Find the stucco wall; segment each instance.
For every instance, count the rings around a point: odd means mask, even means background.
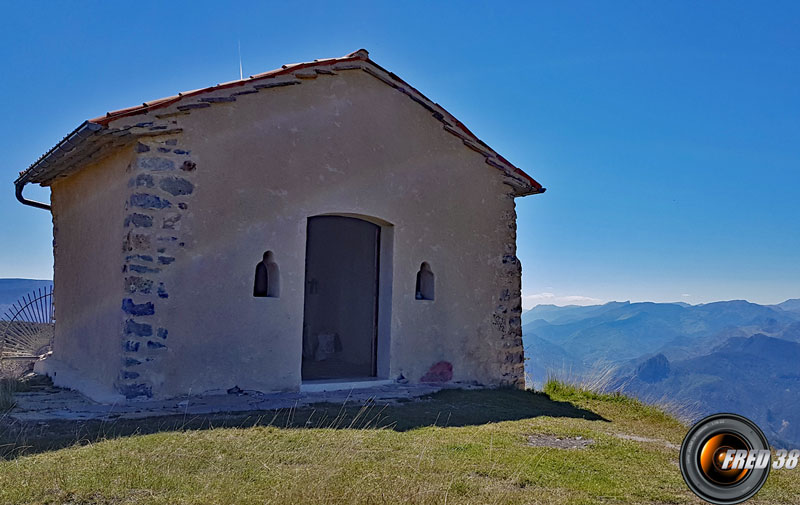
[[[76,387],[84,387],[86,378],[101,385],[110,394],[120,368],[120,334],[122,326],[120,311],[120,296],[122,284],[120,243],[127,190],[126,168],[132,157],[130,150],[123,150],[97,163],[87,166],[75,175],[55,181],[51,186],[54,232],[54,302],[56,318],[53,359],[79,372],[78,384],[69,384]],[[57,374],[55,380],[57,384],[62,383]],[[64,376],[70,371],[63,370]]]
[[[412,381],[442,379],[496,385],[523,385],[520,316],[520,266],[515,255],[516,224],[512,191],[503,172],[487,164],[484,155],[468,148],[412,99],[361,70],[340,70],[338,75],[306,75],[301,85],[276,85],[203,98],[204,102],[177,105],[152,115],[122,119],[111,126],[134,126],[137,141],[117,154],[53,184],[57,321],[54,359],[129,398],[160,397],[225,390],[234,386],[263,391],[298,390],[301,377],[307,217],[328,214],[360,216],[382,226],[378,361],[379,376]],[[280,269],[280,297],[253,297],[255,267],[269,249]],[[423,261],[429,263],[435,276],[435,300],[415,300],[415,277]]]
[[[346,71],[335,77],[321,77],[298,86],[265,90],[177,118],[182,131],[177,143],[197,167],[191,172],[192,194],[169,198],[173,206],[184,203],[173,264],[157,274],[169,296],[157,303],[158,324],[168,331],[157,374],[143,377],[155,383],[154,396],[239,387],[262,390],[296,390],[300,383],[306,217],[332,213],[369,215],[392,224],[394,241],[391,316],[391,365],[387,376],[419,381],[434,363],[447,360],[453,366],[453,379],[491,384],[514,381],[518,363],[506,363],[510,348],[519,346],[507,323],[518,315],[519,288],[514,250],[513,199],[500,171],[493,169],[411,100],[362,71]],[[281,272],[280,298],[253,298],[253,270],[265,251],[272,250]],[[436,277],[436,300],[415,301],[415,277],[422,261],[428,261]],[[152,139],[146,156],[155,156],[166,139]]]

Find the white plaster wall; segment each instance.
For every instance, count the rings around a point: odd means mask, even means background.
[[[239,97],[236,102],[216,105],[179,117],[180,141],[198,167],[192,175],[195,187],[179,231],[186,245],[177,252],[175,264],[160,274],[171,296],[159,304],[158,322],[168,328],[167,351],[162,359],[163,386],[153,392],[158,396],[238,387],[262,390],[297,390],[300,382],[306,217],[327,213],[362,214],[393,224],[393,290],[391,306],[391,379],[401,374],[415,382],[438,360],[452,362],[455,380],[497,384],[506,350],[502,348],[501,330],[492,319],[502,290],[509,285],[502,256],[514,251],[508,216],[513,214],[513,200],[501,172],[485,164],[483,156],[467,148],[417,103],[361,71],[354,70]],[[281,272],[281,298],[252,297],[254,268],[266,250],[272,250]],[[429,262],[436,277],[436,301],[414,300],[415,276],[423,260]],[[118,260],[118,240],[101,246],[97,237],[98,255]],[[124,197],[95,210],[104,214],[119,206]],[[102,219],[118,232],[122,216]],[[111,185],[125,184],[122,177]],[[110,303],[119,304],[118,294]]]
[[[121,247],[127,190],[126,168],[132,157],[130,150],[123,150],[99,162],[85,167],[78,173],[67,178],[56,180],[51,187],[51,199],[54,218],[54,302],[56,319],[53,356],[48,370],[56,371],[55,382],[80,389],[91,382],[93,391],[110,394],[120,369],[122,317],[120,307],[122,290]],[[61,368],[70,371],[70,377],[65,384],[56,372]]]

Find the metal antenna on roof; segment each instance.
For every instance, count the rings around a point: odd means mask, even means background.
[[[242,62],[241,55],[241,45],[240,40],[238,40],[239,62],[239,66],[240,80],[244,79],[243,78]]]

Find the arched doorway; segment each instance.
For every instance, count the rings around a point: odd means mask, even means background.
[[[308,218],[306,251],[302,373],[302,380],[349,379],[377,376],[377,338],[381,227],[371,222],[353,217],[327,215]]]

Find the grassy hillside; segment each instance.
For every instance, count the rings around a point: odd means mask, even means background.
[[[422,401],[388,407],[368,406],[346,409],[333,405],[253,416],[219,416],[209,419],[163,419],[137,424],[153,434],[127,435],[136,428],[130,423],[70,425],[53,423],[36,431],[6,431],[4,443],[29,445],[28,451],[18,447],[0,466],[0,503],[143,503],[147,504],[350,503],[518,503],[565,504],[629,503],[633,504],[700,503],[685,487],[677,467],[677,448],[687,427],[655,408],[624,397],[583,392],[557,382],[549,382],[544,393],[513,391],[442,391]],[[792,472],[774,472],[754,503],[796,503],[800,482]],[[60,449],[70,429],[85,443]]]

